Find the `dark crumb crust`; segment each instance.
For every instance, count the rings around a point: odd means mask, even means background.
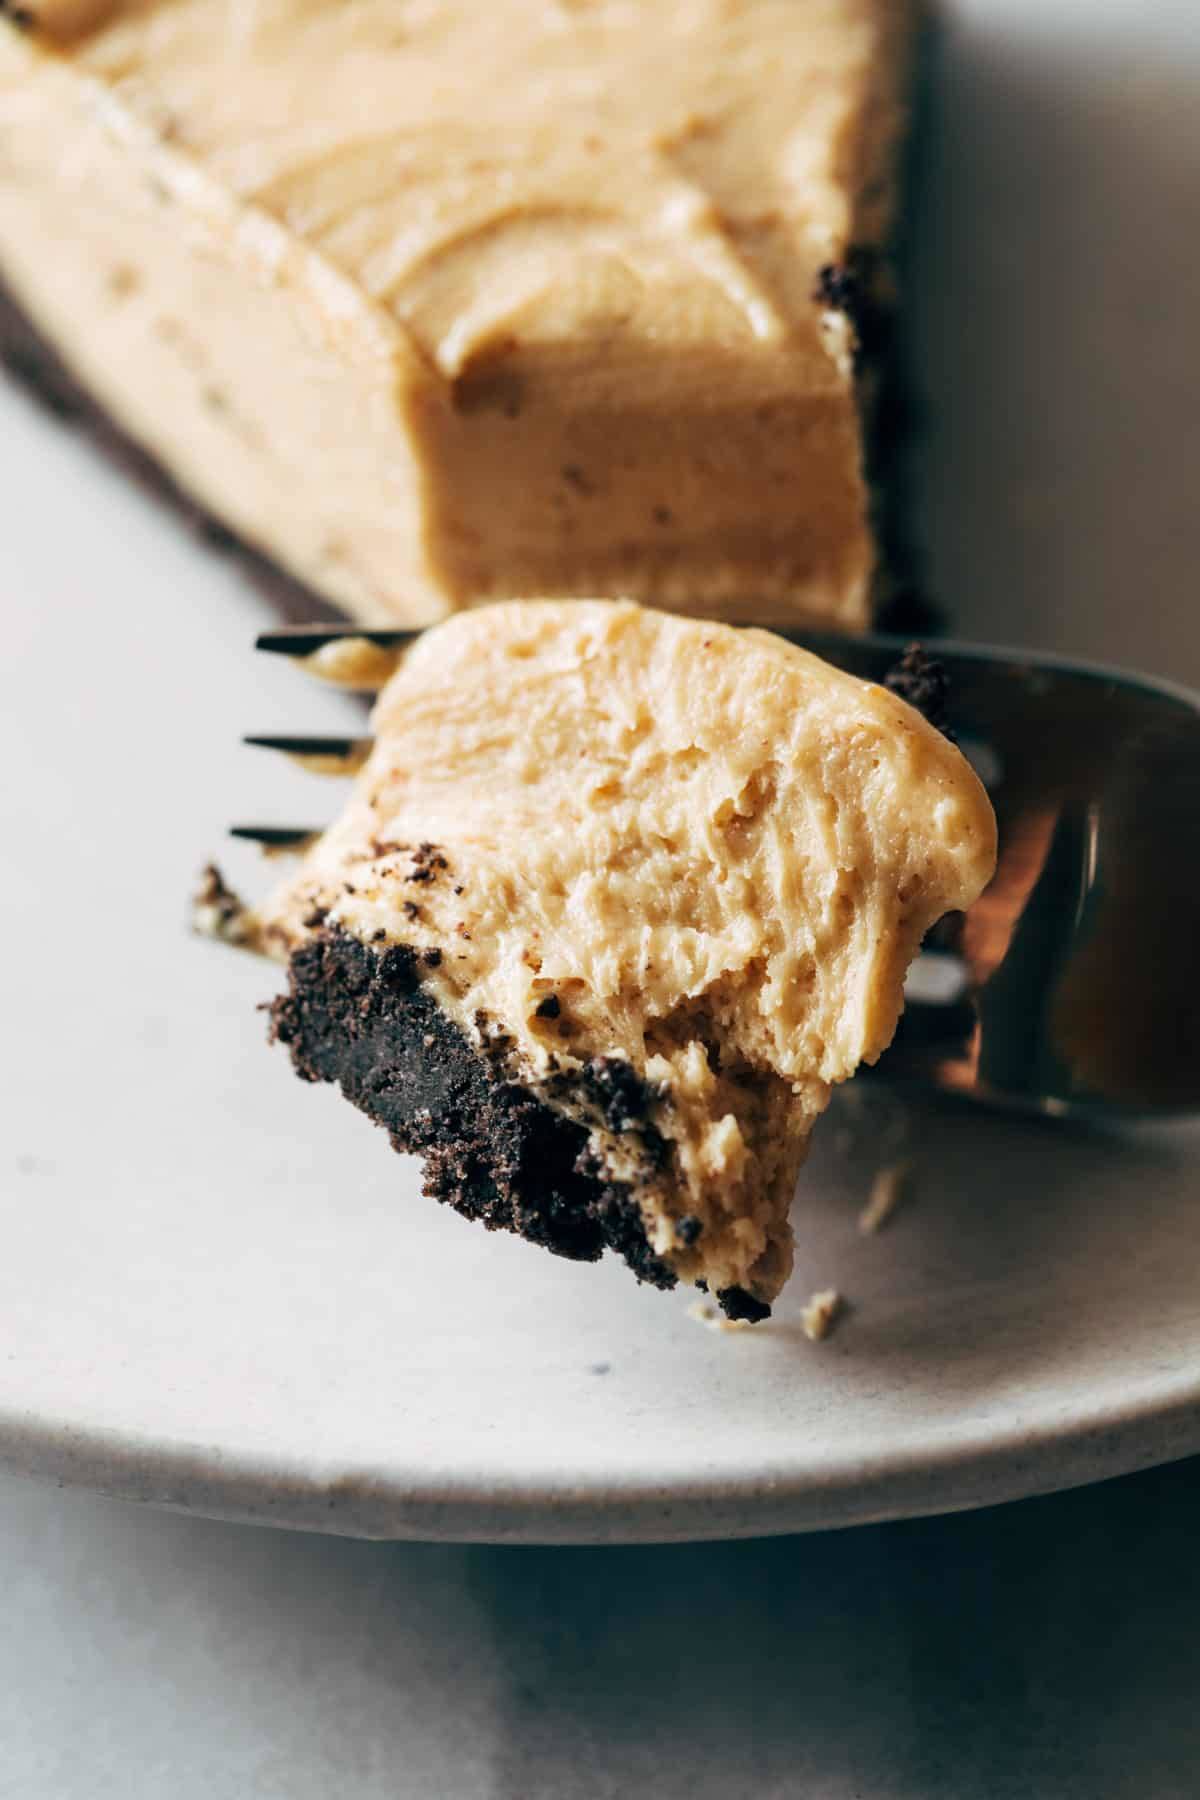
[[[170,505],[210,548],[236,556],[249,578],[264,593],[283,618],[297,622],[341,622],[344,616],[326,599],[290,575],[235,534],[183,490],[156,459],[114,423],[110,415],[87,392],[23,308],[10,287],[0,275],[0,363],[54,418],[83,427],[101,449],[146,491]],[[14,13],[0,1],[0,10],[11,18]]]
[[[587,1131],[499,1073],[446,1016],[420,978],[421,956],[406,945],[376,951],[340,929],[327,927],[298,949],[289,962],[289,991],[270,1005],[272,1039],[287,1045],[297,1072],[304,1080],[336,1082],[351,1102],[387,1130],[394,1149],[424,1157],[424,1192],[490,1229],[506,1229],[571,1260],[596,1261],[607,1248],[620,1255],[640,1281],[671,1289],[678,1277],[648,1246],[634,1187],[605,1179],[589,1157]],[[622,1117],[643,1116],[651,1101],[632,1070],[621,1064],[618,1077],[600,1085],[621,1097]],[[742,1290],[729,1289],[716,1296],[731,1318],[763,1318],[770,1309]],[[591,1099],[595,1070],[583,1082]]]
[[[927,188],[940,25],[930,11],[920,24],[911,77],[908,124],[897,182],[901,203],[889,244],[849,245],[843,261],[822,266],[813,292],[816,303],[845,312],[853,330],[865,464],[879,564],[873,597],[874,628],[896,635],[931,636],[945,630],[945,614],[928,590],[924,558],[912,532],[913,503],[909,450],[922,424],[921,398],[914,383],[905,305],[896,306],[896,294],[905,297],[914,289],[913,196]]]
[[[851,246],[843,263],[828,263],[820,269],[812,298],[818,305],[844,313],[853,331],[857,393],[872,521],[879,559],[874,598],[875,627],[896,634],[934,632],[941,628],[941,612],[923,589],[918,555],[907,524],[904,451],[915,434],[915,405],[895,299],[897,255],[876,247]]]
[[[949,724],[947,705],[949,692],[949,681],[944,665],[926,652],[919,643],[908,645],[900,660],[885,675],[885,687],[923,715],[927,722],[953,742],[956,735]]]

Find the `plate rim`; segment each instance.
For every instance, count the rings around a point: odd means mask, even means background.
[[[1068,1422],[1051,1418],[997,1432],[993,1422],[932,1451],[927,1444],[800,1470],[793,1459],[751,1475],[658,1480],[636,1476],[609,1483],[419,1475],[412,1469],[343,1465],[318,1472],[286,1457],[256,1459],[185,1439],[167,1441],[44,1415],[0,1415],[0,1468],[11,1474],[204,1517],[373,1540],[526,1545],[668,1544],[816,1532],[982,1508],[1115,1478],[1200,1452],[1200,1375],[1198,1370],[1173,1395],[1074,1410]]]

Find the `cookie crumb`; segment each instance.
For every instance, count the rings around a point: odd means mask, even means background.
[[[858,1218],[858,1231],[864,1235],[874,1235],[883,1227],[907,1195],[912,1173],[912,1162],[905,1160],[880,1168],[875,1176],[869,1197]]]
[[[956,739],[949,723],[947,709],[949,682],[944,665],[928,654],[918,642],[910,644],[897,664],[886,674],[884,684],[888,690],[920,712],[931,725],[951,741]]]
[[[745,1319],[732,1319],[724,1316],[716,1306],[701,1299],[691,1303],[687,1309],[689,1317],[710,1330],[725,1333],[748,1331],[752,1329],[752,1321]]]
[[[801,1324],[805,1335],[810,1341],[818,1342],[826,1338],[843,1309],[843,1298],[835,1288],[814,1292],[801,1313]]]
[[[216,864],[210,863],[203,868],[190,908],[190,923],[192,931],[198,935],[239,947],[256,948],[258,943],[257,927],[250,911],[237,893],[228,886]]]

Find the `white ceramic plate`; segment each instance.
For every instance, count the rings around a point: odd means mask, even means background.
[[[270,968],[185,935],[185,901],[195,869],[234,815],[305,820],[332,795],[236,744],[242,730],[337,726],[345,703],[248,654],[261,614],[238,580],[61,431],[1,396],[3,656],[0,929],[0,1459],[13,1468],[180,1507],[352,1533],[525,1540],[646,1539],[782,1531],[971,1505],[1065,1485],[1200,1448],[1200,1178],[1192,1129],[1111,1138],[933,1110],[913,1121],[921,1165],[912,1205],[877,1239],[856,1234],[871,1158],[841,1155],[827,1128],[798,1200],[799,1272],[775,1323],[754,1332],[719,1334],[689,1317],[689,1297],[640,1291],[618,1267],[578,1269],[472,1227],[420,1197],[414,1168],[330,1091],[302,1089],[253,1010],[276,981]],[[1200,683],[1200,512],[1193,500],[1200,459],[1200,248],[1186,228],[1200,190],[1198,32],[1183,11],[1121,42],[1121,8],[1102,40],[1096,7],[1030,8],[964,7],[948,47],[917,301],[932,428],[920,479],[940,583],[969,631],[1128,661]],[[809,1290],[832,1284],[852,1309],[825,1345],[806,1342],[797,1315]]]

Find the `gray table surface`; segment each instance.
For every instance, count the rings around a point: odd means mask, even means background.
[[[980,1513],[802,1538],[659,1548],[550,1550],[381,1544],[317,1538],[176,1516],[8,1478],[0,1482],[0,1794],[7,1800],[384,1800],[604,1800],[618,1796],[835,1800],[1193,1800],[1200,1788],[1199,1461],[1084,1490]]]

